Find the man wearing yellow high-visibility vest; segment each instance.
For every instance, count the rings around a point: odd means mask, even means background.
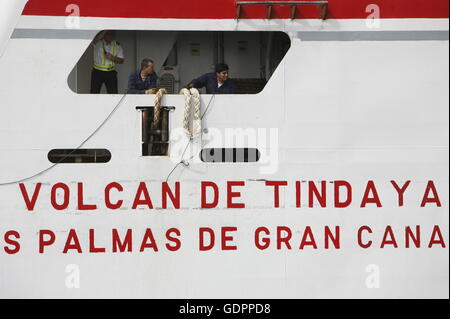
[[[100,33],[96,36],[93,42],[94,50],[94,63],[91,78],[91,93],[96,94],[100,93],[102,85],[105,84],[108,94],[118,94],[118,84],[116,68],[116,64],[124,64],[124,56],[123,49],[120,44],[120,43],[114,40],[114,32],[109,30]]]

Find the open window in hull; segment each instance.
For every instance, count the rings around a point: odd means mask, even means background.
[[[122,94],[127,91],[130,74],[139,69],[144,58],[148,58],[154,61],[154,70],[158,76],[157,87],[166,89],[169,94],[178,94],[180,89],[193,80],[203,74],[214,72],[214,66],[219,63],[225,63],[229,65],[229,77],[234,80],[236,87],[236,94],[256,94],[262,91],[278,66],[290,48],[290,39],[284,32],[204,31],[115,31],[115,38],[123,48],[125,61],[122,65],[116,65],[118,84],[118,93]],[[76,93],[87,94],[91,93],[91,75],[93,67],[94,51],[92,43],[80,59],[70,74],[68,80],[70,88]],[[105,85],[103,85],[100,93],[106,93]]]
[[[157,119],[154,114],[155,108],[153,107],[137,107],[137,110],[141,110],[142,136],[142,156],[169,156],[169,125],[170,111],[174,109],[173,107],[161,107],[158,117]]]
[[[108,163],[111,159],[112,156],[110,151],[106,149],[52,149],[48,154],[48,159],[51,163],[58,164],[80,164],[93,163],[97,164],[104,163]]]

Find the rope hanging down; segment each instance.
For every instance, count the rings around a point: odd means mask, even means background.
[[[6,186],[13,185],[25,182],[33,179],[46,173],[50,171],[61,163],[71,155],[75,152],[83,147],[91,138],[95,136],[112,117],[113,115],[122,104],[128,92],[125,92],[119,101],[108,115],[100,125],[75,149],[74,149],[68,154],[62,158],[56,163],[43,170],[32,175],[21,179],[9,182],[0,182],[0,186]]]
[[[153,127],[157,127],[159,124],[161,117],[161,103],[163,95],[167,93],[166,89],[159,89],[155,96],[154,105],[155,103],[153,118]]]
[[[184,128],[186,134],[191,140],[200,135],[201,133],[201,107],[200,94],[198,90],[194,88],[190,89],[185,88],[181,90],[180,94],[184,94],[185,98]],[[193,127],[191,130],[190,119],[193,110]]]
[[[183,166],[188,167],[190,166],[189,161],[193,159],[194,157],[194,155],[190,156],[187,160],[183,159],[185,158],[185,154],[188,149],[189,146],[192,141],[193,140],[189,140],[187,144],[186,143],[186,148],[185,148],[180,161],[177,165],[176,164],[170,173],[169,173],[166,179],[166,182],[168,182],[170,178],[175,171],[180,165],[185,165]],[[210,108],[211,104],[215,97],[215,95],[212,95],[212,96],[203,114],[202,114],[200,119],[203,120],[203,119],[207,113]],[[183,92],[179,92],[182,93],[183,95]]]

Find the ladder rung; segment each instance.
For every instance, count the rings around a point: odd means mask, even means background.
[[[296,15],[296,5],[317,5],[321,7],[321,18],[326,19],[328,7],[328,1],[239,1],[235,3],[237,8],[236,12],[237,20],[239,20],[241,16],[241,7],[244,5],[267,5],[267,19],[271,20],[272,12],[272,7],[275,5],[291,5],[291,19],[294,20]]]

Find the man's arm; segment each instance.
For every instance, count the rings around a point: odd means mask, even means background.
[[[206,86],[207,82],[207,75],[205,74],[191,81],[187,86],[188,88],[192,88],[193,87],[199,89],[197,88],[202,88]]]
[[[119,44],[118,49],[116,56],[114,56],[110,53],[109,52],[105,52],[105,54],[106,58],[113,62],[117,64],[123,64],[125,60],[124,58],[123,49]]]
[[[114,56],[111,54],[107,52],[106,55],[107,58],[117,64],[123,64],[125,60],[123,59],[125,58],[120,58],[116,56]]]
[[[107,30],[103,31],[97,34],[93,41],[94,44],[97,44],[98,42],[103,40],[104,36],[107,31],[105,31]]]
[[[125,60],[124,58],[124,54],[122,46],[119,43],[118,48],[118,49],[115,59],[114,63],[115,62],[117,64],[123,64]]]
[[[133,73],[129,76],[128,87],[128,94],[145,94],[145,90],[141,90],[137,89],[137,83],[136,78],[134,73]]]
[[[157,88],[157,83],[158,75],[157,77],[156,73],[153,73],[152,77],[151,75],[150,84],[150,89],[155,88]]]

